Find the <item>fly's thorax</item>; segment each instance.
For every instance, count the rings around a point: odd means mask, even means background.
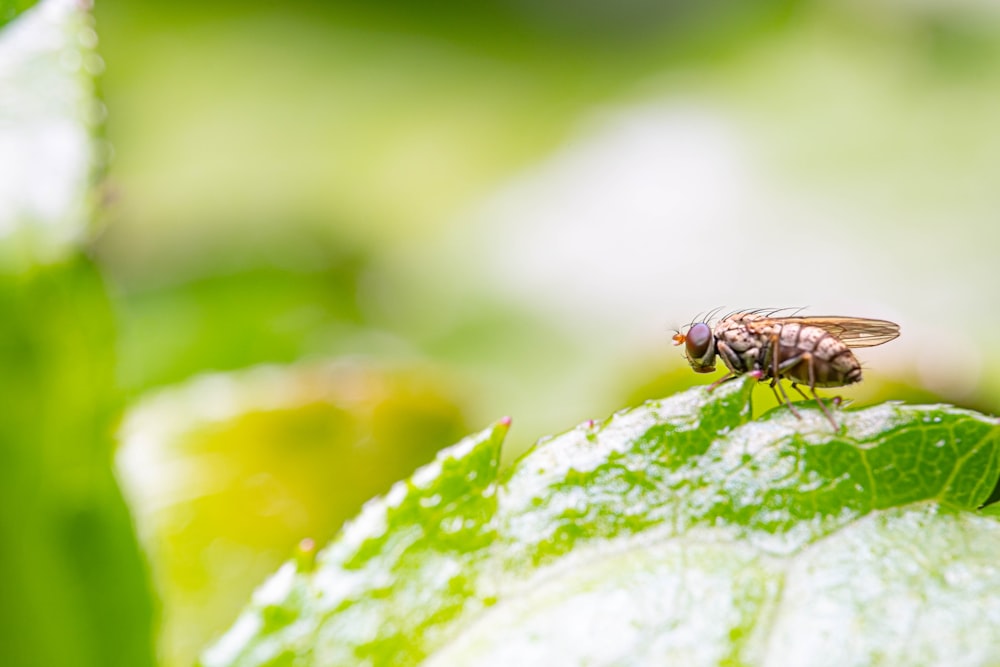
[[[749,330],[747,326],[740,321],[733,318],[727,318],[719,323],[715,329],[715,337],[717,341],[723,342],[727,345],[734,351],[740,353],[757,346],[757,342],[758,337]]]
[[[715,336],[717,343],[718,353],[731,372],[738,374],[745,373],[758,368],[765,356],[767,337],[761,335],[757,332],[740,316],[735,316],[721,321],[715,328]]]

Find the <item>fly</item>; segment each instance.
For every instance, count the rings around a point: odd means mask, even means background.
[[[862,374],[860,365],[851,349],[881,345],[899,336],[899,325],[883,320],[836,316],[792,317],[774,317],[774,312],[753,311],[736,313],[724,317],[713,328],[703,321],[692,324],[684,333],[678,332],[673,338],[675,345],[685,345],[687,359],[695,372],[705,373],[714,371],[716,355],[721,358],[729,372],[710,386],[713,388],[726,381],[747,373],[761,381],[771,379],[770,385],[779,401],[787,404],[794,415],[800,417],[779,380],[791,380],[791,386],[805,399],[809,399],[798,385],[806,385],[823,412],[836,430],[836,422],[816,392],[816,387],[840,387],[860,382]]]

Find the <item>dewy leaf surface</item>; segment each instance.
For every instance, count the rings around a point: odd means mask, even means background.
[[[438,461],[372,504],[316,559],[289,563],[263,587],[230,632],[202,656],[206,667],[265,665],[695,665],[988,665],[1000,656],[1000,570],[1000,521],[976,508],[989,497],[1000,474],[1000,428],[996,419],[946,406],[884,405],[836,414],[843,427],[836,433],[818,410],[804,407],[801,421],[783,409],[749,421],[752,380],[724,385],[711,394],[702,387],[616,414],[603,423],[588,423],[536,446],[500,478],[495,467],[505,422],[441,453]]]

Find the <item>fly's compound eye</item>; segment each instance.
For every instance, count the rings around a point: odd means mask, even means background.
[[[710,327],[704,322],[692,325],[685,336],[685,343],[687,352],[690,359],[695,360],[702,359],[708,351],[712,338],[712,333]]]

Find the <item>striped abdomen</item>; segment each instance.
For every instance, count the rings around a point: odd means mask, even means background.
[[[812,378],[810,375],[810,364],[804,361],[780,371],[780,375],[797,383],[818,387],[833,387],[856,383],[861,380],[861,369],[858,361],[847,345],[821,327],[789,322],[781,324],[777,339],[772,343],[769,356],[776,354],[778,367],[804,355],[811,355]],[[775,364],[773,357],[768,360],[768,367],[761,369],[768,377],[772,377]]]

